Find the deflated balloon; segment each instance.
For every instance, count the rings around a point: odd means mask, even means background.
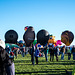
[[[61,42],[62,42],[67,46],[69,46],[72,42],[74,38],[74,36],[72,32],[67,30],[63,32],[62,31],[61,38]]]
[[[13,30],[10,30],[6,32],[5,35],[5,42],[8,43],[17,43],[18,36],[17,32]]]
[[[37,34],[37,43],[41,43],[39,44],[44,45],[48,43],[49,37],[49,33],[45,30],[44,29],[40,30]]]
[[[35,35],[34,28],[30,26],[29,28],[28,26],[28,28],[25,33],[24,32],[23,38],[25,42],[27,47],[29,47],[33,42],[35,38]]]

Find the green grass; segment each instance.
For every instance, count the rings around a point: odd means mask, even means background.
[[[17,60],[16,58],[14,59],[15,67],[15,74],[18,75],[67,75],[65,71],[66,68],[68,71],[72,71],[74,66],[75,62],[72,58],[74,57],[72,55],[71,60],[68,60],[68,59],[67,55],[64,56],[64,60],[61,60],[61,56],[59,56],[59,60],[57,63],[56,58],[57,57],[54,57],[54,61],[52,62],[49,61],[50,57],[48,54],[48,62],[45,61],[45,57],[39,57],[38,61],[39,59],[39,63],[37,66],[35,61],[35,65],[32,65],[31,58],[32,57],[28,54],[24,57],[22,57],[19,53]]]

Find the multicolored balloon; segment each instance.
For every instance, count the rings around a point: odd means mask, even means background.
[[[32,26],[28,27],[28,28],[25,32],[23,36],[23,38],[25,42],[27,47],[28,47],[32,44],[35,39],[35,32],[33,27]]]
[[[49,37],[49,33],[45,30],[44,29],[40,30],[37,34],[37,43],[41,43],[39,44],[44,45],[48,43]]]
[[[49,36],[48,45],[49,43],[56,44],[55,36],[51,35]]]
[[[27,30],[29,26],[27,26],[23,29],[26,31]]]
[[[66,30],[67,31],[62,32],[61,37],[61,42],[62,42],[67,46],[69,46],[72,42],[74,38],[74,34],[70,31]]]

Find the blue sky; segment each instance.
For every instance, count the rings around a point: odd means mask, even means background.
[[[60,40],[61,38],[61,33],[66,30],[70,30],[75,36],[75,0],[0,0],[0,38],[5,41],[5,40],[4,36],[7,31],[11,29],[15,30],[18,34],[19,38],[17,39],[19,40],[23,39],[23,35],[25,31],[24,32],[24,27],[27,26],[33,26],[35,30],[36,35],[38,31],[42,29],[44,29],[48,31],[49,33],[54,35],[56,40]],[[73,42],[72,44],[75,44],[75,38]]]

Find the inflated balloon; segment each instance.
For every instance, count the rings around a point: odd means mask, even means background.
[[[34,28],[30,26],[29,28],[28,26],[28,28],[25,33],[24,32],[23,38],[25,42],[27,47],[29,47],[33,42],[35,38],[35,33]]]
[[[44,30],[40,30],[37,34],[37,43],[41,43],[39,44],[44,45],[47,43],[48,43],[49,38],[49,34],[46,30],[42,29]]]
[[[6,32],[5,35],[5,43],[17,43],[18,36],[17,32],[13,30],[10,30]]]
[[[62,45],[62,44],[61,40],[57,40],[56,45],[57,46],[58,45]]]
[[[61,42],[62,42],[67,46],[69,46],[72,42],[74,38],[74,36],[72,32],[67,30],[63,32],[62,31],[61,38]]]
[[[49,36],[48,45],[49,43],[56,44],[55,36],[51,35]]]

